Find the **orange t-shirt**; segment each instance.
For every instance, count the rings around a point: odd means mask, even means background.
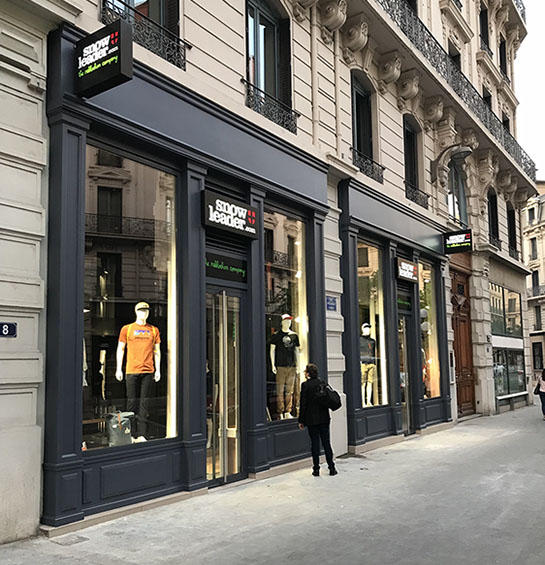
[[[142,325],[133,323],[122,327],[119,337],[119,341],[127,344],[126,349],[127,357],[126,370],[126,374],[154,373],[154,365],[154,345],[160,343],[160,337],[159,330],[155,327],[148,324]]]

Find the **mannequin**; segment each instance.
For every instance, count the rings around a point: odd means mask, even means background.
[[[147,323],[149,312],[149,304],[140,301],[135,307],[136,319],[134,323],[123,326],[120,332],[116,358],[117,362],[116,377],[118,381],[123,381],[123,372],[122,367],[125,350],[127,354],[126,373],[126,384],[127,398],[126,411],[135,413],[137,417],[137,437],[134,441],[139,442],[146,441],[147,425],[149,414],[149,403],[152,381],[159,382],[160,378],[160,362],[161,358],[159,329]]]
[[[292,316],[288,314],[282,315],[281,330],[275,333],[271,339],[270,352],[270,356],[272,371],[276,377],[277,411],[282,419],[292,418],[291,412],[293,408],[293,399],[295,390],[297,373],[299,361],[300,342],[297,334],[291,330]]]
[[[361,328],[362,334],[360,338],[360,353],[361,375],[362,396],[363,406],[370,406],[372,402],[373,387],[376,381],[377,372],[376,369],[376,342],[371,336],[371,325],[368,323],[364,323]]]

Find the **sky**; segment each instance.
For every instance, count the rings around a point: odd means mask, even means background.
[[[522,147],[536,163],[538,180],[545,180],[545,15],[545,0],[523,0],[526,7],[526,15],[528,34],[520,46],[515,63],[515,92],[520,104],[517,111],[517,139]]]

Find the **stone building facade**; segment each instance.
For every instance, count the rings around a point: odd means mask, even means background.
[[[1,233],[9,242],[10,260],[0,271],[6,282],[0,303],[5,319],[19,321],[19,338],[1,345],[0,402],[9,403],[7,427],[0,430],[0,448],[11,453],[2,486],[14,501],[0,517],[0,541],[31,535],[41,521],[54,528],[112,508],[243,478],[265,476],[277,467],[288,469],[308,457],[308,440],[296,425],[298,400],[281,399],[270,345],[285,313],[301,339],[301,360],[315,362],[343,397],[343,408],[334,414],[332,431],[335,453],[357,452],[452,424],[460,414],[490,414],[528,401],[529,349],[520,210],[535,191],[535,165],[516,140],[515,55],[526,34],[525,9],[519,0],[216,0],[213,10],[202,0],[127,2],[113,0],[26,1],[24,12],[2,13],[6,102],[26,111],[3,113],[6,141],[2,155],[10,182],[3,187]],[[119,329],[132,321],[132,302],[146,301],[162,337],[162,379],[148,414],[152,430],[145,445],[114,446],[106,432],[108,416],[124,409],[124,386],[117,383],[116,352]],[[74,93],[73,48],[78,41],[120,17],[132,25],[135,73],[132,81],[86,100]],[[203,191],[221,195],[268,217],[261,240],[249,241],[201,225],[200,197]],[[443,234],[472,229],[473,251],[449,256],[444,253]],[[229,332],[219,348],[221,376],[212,368],[214,315],[225,312]],[[243,278],[226,282],[208,271],[212,256],[232,265]],[[241,342],[243,351],[241,363],[226,370],[226,351],[236,352]],[[24,487],[11,472],[19,467],[34,487]],[[264,315],[246,319],[245,306]]]

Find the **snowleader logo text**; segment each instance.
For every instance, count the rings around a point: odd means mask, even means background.
[[[257,209],[239,202],[233,201],[224,197],[216,195],[206,190],[204,198],[204,225],[216,227],[241,234],[248,237],[257,238],[258,236],[257,220],[258,216]]]

